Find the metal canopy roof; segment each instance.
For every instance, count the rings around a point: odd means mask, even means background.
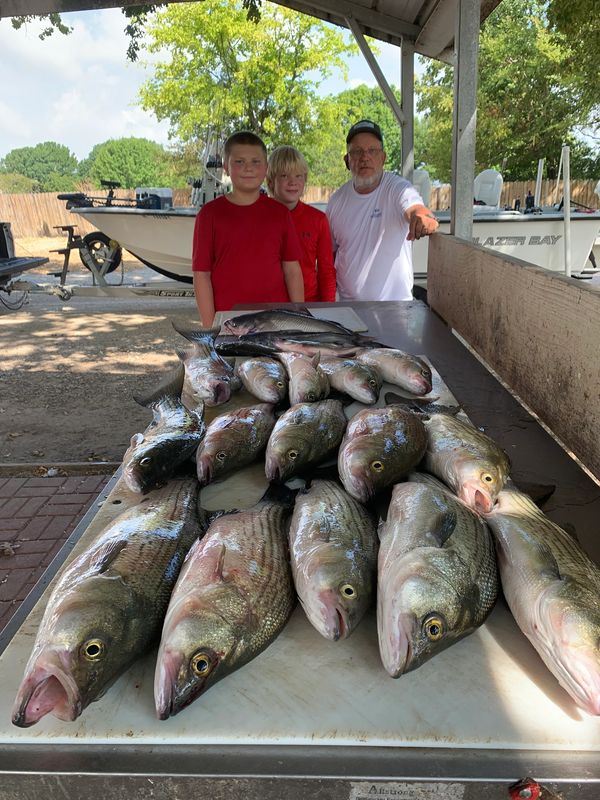
[[[413,44],[416,53],[446,61],[451,61],[454,41],[455,21],[459,0],[273,0],[279,4],[344,27],[349,27],[348,20],[354,20],[360,27],[365,35],[400,46],[404,39]],[[140,4],[140,0],[0,0],[0,18],[19,15],[91,10]],[[502,0],[480,0],[482,22]],[[172,2],[182,2],[182,0],[168,0]]]

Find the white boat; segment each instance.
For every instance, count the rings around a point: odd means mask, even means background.
[[[192,233],[198,208],[177,208],[150,210],[127,207],[89,207],[72,209],[153,270],[178,281],[191,282]],[[564,221],[562,213],[527,214],[482,206],[474,206],[473,242],[550,270],[564,272]],[[574,274],[592,264],[587,260],[600,231],[600,213],[580,213],[573,211],[571,217],[571,269]],[[413,243],[413,263],[416,278],[426,276],[428,239]],[[450,232],[450,212],[437,212],[441,233]]]
[[[79,195],[60,195],[64,199],[69,199],[67,206],[156,272],[176,280],[191,283],[192,279],[191,259],[194,222],[201,203],[220,194],[224,189],[219,161],[215,158],[207,166],[205,178],[193,185],[198,187],[191,201],[198,204],[191,207],[171,207],[171,190],[136,188],[137,203],[156,202],[153,208],[140,208],[128,201],[123,205],[97,203],[95,199]],[[502,176],[496,170],[483,170],[474,180],[473,242],[550,270],[564,272],[564,217],[561,211],[553,209],[535,210],[531,213],[501,209],[499,205],[503,182]],[[589,255],[600,233],[600,212],[588,213],[576,209],[571,212],[571,271],[575,274],[591,266]],[[413,267],[416,280],[426,278],[428,242],[427,237],[413,244]],[[414,182],[428,205],[431,185],[426,170],[415,170]],[[442,234],[450,232],[450,210],[436,212]],[[325,209],[326,203],[314,203],[317,208]],[[216,172],[209,171],[215,164],[220,168]]]

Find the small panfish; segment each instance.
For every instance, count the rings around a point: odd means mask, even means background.
[[[193,456],[204,437],[206,430],[203,405],[199,404],[194,411],[188,410],[177,395],[158,392],[158,396],[152,396],[148,398],[136,398],[137,402],[152,409],[153,420],[143,433],[137,433],[132,436],[130,445],[123,457],[123,478],[128,488],[133,492],[144,493],[168,480],[179,466]]]
[[[500,492],[493,510],[485,517],[494,537],[503,592],[516,622],[560,684],[580,707],[592,715],[600,715],[600,569],[584,552],[577,541],[542,513],[528,496],[511,488]]]
[[[325,638],[335,641],[348,637],[360,622],[372,602],[377,562],[377,532],[375,519],[363,506],[347,494],[337,482],[314,479],[309,489],[297,495],[289,533],[291,563],[295,586],[301,603],[310,622]]]
[[[338,454],[338,469],[341,480],[348,494],[365,504],[380,491],[398,482],[421,461],[427,447],[427,435],[422,420],[397,405],[383,408],[371,408],[358,412],[349,422]]]
[[[312,403],[303,403],[292,406],[277,421],[269,439],[265,456],[265,473],[268,480],[284,482],[307,467],[322,463],[334,455],[342,439],[347,423],[342,404],[339,400],[330,399]]]
[[[432,375],[430,367],[423,359],[396,349],[388,348],[367,348],[357,352],[356,359],[375,368],[381,375],[384,381],[400,387],[418,396],[422,396],[429,393],[432,388]]]
[[[204,531],[197,512],[198,482],[194,480],[172,481],[162,489],[154,491],[113,520],[85,551],[64,568],[50,596],[14,706],[12,722],[19,727],[29,727],[49,713],[64,721],[74,721],[87,705],[102,696],[111,684],[158,639],[173,587],[186,554],[194,541]]]
[[[427,433],[427,449],[423,463],[424,469],[436,476],[449,486],[466,504],[474,510],[486,513],[491,511],[496,498],[507,480],[510,468],[510,463],[507,455],[490,437],[463,421],[447,414],[432,414],[424,422]]]
[[[320,359],[320,366],[327,375],[332,388],[340,392],[347,394],[354,399],[365,404],[372,404],[377,402],[382,384],[382,377],[376,368],[360,362],[356,359],[342,359],[328,357]]]
[[[219,680],[249,662],[273,642],[285,625],[294,607],[295,595],[289,562],[287,538],[291,499],[275,496],[271,488],[256,506],[250,509],[221,516],[212,522],[204,539],[192,547],[177,582],[165,619],[155,672],[155,701],[158,718],[165,719],[178,713]]]
[[[482,624],[495,604],[498,590],[498,579],[492,538],[486,526],[477,514],[466,507],[442,484],[433,477],[411,474],[411,481],[394,486],[386,521],[380,527],[380,544],[378,568],[377,619],[380,653],[385,670],[394,678],[418,667],[441,651],[471,633]]]
[[[301,353],[308,356],[312,356],[318,353],[341,357],[353,355],[360,349],[377,346],[375,342],[357,333],[349,333],[328,331],[308,332],[293,330],[282,330],[273,332],[261,331],[240,336],[219,336],[215,344],[218,353],[225,356],[240,356],[273,355],[284,352]]]
[[[251,463],[257,459],[265,449],[276,421],[272,404],[257,404],[253,406],[244,407],[222,414],[213,419],[208,426],[204,440],[196,453],[197,472],[200,485],[203,486]]]
[[[326,398],[330,391],[330,385],[326,374],[319,365],[320,357],[318,353],[311,357],[298,353],[280,353],[279,358],[285,367],[289,377],[289,400],[291,405],[308,402],[314,402]]]
[[[348,334],[352,336],[354,332],[340,324],[333,321],[312,316],[307,310],[303,311],[284,309],[271,309],[239,315],[223,322],[223,327],[228,333],[240,336],[250,333],[269,331],[292,330],[306,332],[328,332]]]
[[[181,396],[182,402],[192,410],[202,403],[209,407],[221,405],[229,400],[232,392],[236,391],[241,385],[239,378],[235,376],[233,367],[217,354],[214,344],[220,329],[206,329],[180,326],[173,322],[174,329],[191,342],[193,347],[186,349],[180,349],[176,351],[185,368],[185,374]]]
[[[283,365],[277,360],[266,357],[244,359],[236,368],[236,374],[241,380],[243,385],[248,392],[263,402],[277,404],[287,397],[288,387],[288,375]]]

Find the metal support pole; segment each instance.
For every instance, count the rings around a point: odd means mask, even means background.
[[[480,23],[480,0],[458,0],[455,36],[454,97],[451,208],[451,221],[450,232],[459,237],[470,241],[472,236],[473,216],[473,193],[476,125],[478,47]]]
[[[361,51],[377,82],[388,102],[401,127],[405,124],[406,120],[402,109],[396,98],[364,36],[362,31],[357,21],[351,15],[344,18],[347,25],[352,32]]]
[[[571,220],[570,216],[571,212],[570,195],[570,149],[568,145],[563,145],[562,150],[563,174],[564,188],[563,195],[564,201],[563,208],[564,230],[564,247],[565,269],[565,275],[571,277]]]
[[[415,52],[413,43],[403,40],[401,51],[401,105],[405,121],[401,131],[402,176],[412,182],[415,164],[414,153],[414,56]]]
[[[538,160],[538,167],[537,171],[535,191],[534,196],[534,207],[540,207],[541,203],[541,190],[543,174],[543,170],[545,159],[543,158]]]

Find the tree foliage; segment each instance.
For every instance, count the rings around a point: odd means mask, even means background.
[[[81,162],[79,172],[81,177],[93,181],[98,187],[101,180],[117,181],[125,188],[134,188],[138,186],[155,186],[165,185],[168,181],[170,156],[161,145],[145,138],[128,137],[117,139],[111,139],[94,147],[85,161]]]
[[[562,142],[571,143],[582,156],[579,160],[581,167],[594,161],[589,147],[575,139],[575,131],[590,120],[591,104],[585,102],[579,84],[569,67],[578,46],[550,29],[546,16],[548,4],[545,0],[505,0],[484,23],[480,39],[476,160],[476,170],[491,167],[501,168],[507,180],[529,179],[535,173],[538,159],[545,157],[557,166]],[[424,113],[429,132],[424,157],[434,177],[448,181],[450,174],[452,127],[452,72],[450,68],[431,62],[418,86],[418,109]]]
[[[159,119],[169,119],[172,137],[185,142],[203,142],[211,136],[222,139],[237,129],[251,129],[268,141],[295,141],[315,123],[316,90],[321,81],[336,69],[345,75],[344,56],[355,51],[336,30],[307,16],[270,4],[262,8],[260,26],[250,22],[241,2],[234,0],[206,0],[184,8],[175,3],[157,15],[148,30],[150,52],[169,52],[169,58],[155,67],[155,76],[142,87],[141,96],[144,108],[154,112]]]
[[[38,144],[32,147],[24,147],[11,150],[0,162],[0,173],[17,173],[36,181],[39,191],[67,191],[73,187],[78,165],[77,159],[66,146],[51,141]]]
[[[39,185],[36,181],[21,174],[9,172],[5,173],[0,172],[0,193],[15,194],[20,194],[31,193],[39,190]]]
[[[338,186],[350,177],[343,161],[343,156],[346,151],[345,138],[348,130],[356,121],[366,118],[376,121],[380,126],[384,135],[384,145],[387,156],[386,169],[399,172],[401,168],[401,128],[396,118],[379,87],[372,87],[362,84],[354,88],[345,90],[336,95],[331,95],[319,102],[317,124],[299,140],[299,146],[303,151],[311,168],[312,182],[325,186]],[[416,118],[415,123],[415,163],[419,163],[419,146],[422,123]],[[399,103],[401,94],[397,88],[391,87]]]

